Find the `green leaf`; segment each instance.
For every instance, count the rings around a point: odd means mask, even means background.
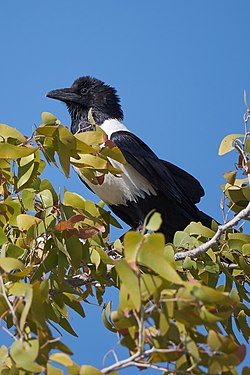
[[[60,321],[59,325],[65,330],[72,335],[76,337],[78,337],[78,336],[70,324],[67,319],[63,318]]]
[[[189,234],[190,235],[199,235],[208,238],[210,238],[214,236],[215,232],[209,228],[206,227],[199,222],[192,222],[185,228],[185,232]]]
[[[16,245],[9,243],[8,242],[6,253],[8,257],[12,258],[16,258],[16,259],[20,257],[24,254],[26,250]]]
[[[10,349],[10,354],[12,358],[18,366],[19,366],[25,370],[33,372],[41,372],[45,369],[34,362],[38,355],[39,349],[39,344],[38,340],[34,339],[32,339],[27,342],[16,341],[15,340]]]
[[[80,371],[80,375],[102,375],[102,372],[99,370],[89,365],[82,365]]]
[[[247,317],[244,311],[242,310],[241,310],[238,315],[236,320],[238,328],[240,329],[246,341],[249,342],[250,332],[250,328],[248,324]]]
[[[80,316],[84,318],[85,316],[85,314],[83,308],[81,304],[76,298],[75,296],[69,293],[64,293],[64,301],[67,306],[68,306],[80,315]]]
[[[2,290],[1,290],[2,288],[0,287],[0,316],[4,317],[3,316],[8,312],[9,314],[9,307],[4,296],[2,294]],[[1,360],[1,355],[0,357],[0,362]],[[0,348],[0,352],[1,354],[1,350]]]
[[[19,216],[18,214],[16,221],[17,219],[17,224],[18,228],[22,231],[27,230],[32,226],[35,225],[33,226],[37,225],[42,222],[42,220],[34,216],[33,216],[26,214],[20,214]]]
[[[152,233],[146,236],[138,255],[138,262],[146,266],[155,272],[166,280],[172,283],[179,284],[183,284],[184,282],[180,277],[174,268],[169,264],[164,256],[165,239],[163,235],[159,233]]]
[[[44,207],[47,208],[51,208],[52,210],[54,202],[53,201],[53,197],[52,192],[48,189],[46,189],[37,194],[37,195],[40,199],[41,200]]]
[[[241,240],[242,241],[247,244],[249,244],[250,242],[250,235],[243,233],[229,233],[228,235],[229,239]]]
[[[250,367],[244,367],[242,371],[242,375],[250,375]]]
[[[47,125],[51,124],[55,124],[57,120],[57,119],[52,113],[48,112],[42,112],[42,115],[41,116],[43,124]]]
[[[141,302],[140,292],[138,278],[134,271],[131,268],[124,258],[115,263],[115,268],[121,281],[126,289],[128,294],[129,294],[136,310],[138,311],[140,310]]]
[[[33,154],[36,152],[37,148],[29,147],[18,147],[9,143],[4,143],[0,142],[0,158],[7,159],[16,159],[28,156],[29,155]]]
[[[14,283],[9,287],[9,291],[12,295],[17,296],[23,296],[25,299],[25,304],[22,311],[20,321],[20,326],[21,330],[23,330],[26,323],[26,320],[31,306],[33,295],[33,289],[31,284],[23,283]]]
[[[227,135],[221,142],[218,153],[219,155],[223,155],[233,150],[234,148],[234,146],[232,144],[237,138],[244,137],[244,134],[229,134],[231,135]]]
[[[162,217],[160,213],[156,212],[154,212],[151,216],[147,224],[146,225],[146,229],[150,230],[151,231],[155,231],[159,230],[162,223]]]
[[[125,258],[127,261],[128,262],[135,261],[137,257],[137,255],[143,240],[143,235],[140,233],[133,231],[129,231],[125,234],[124,241],[124,252]]]
[[[237,354],[237,350],[238,350],[242,347],[237,344],[234,341],[231,337],[224,336],[212,330],[210,330],[208,335],[207,340],[208,345],[212,351],[218,351],[227,354]]]
[[[6,272],[10,272],[17,269],[23,270],[25,266],[24,265],[20,260],[13,258],[8,257],[4,258],[0,258],[0,268],[1,268]]]
[[[216,305],[214,304],[229,305],[233,304],[233,301],[228,294],[229,293],[220,292],[220,291],[203,285],[199,285],[199,286],[195,285],[193,288],[191,293],[199,300],[207,304]]]
[[[85,209],[85,202],[84,198],[79,195],[79,194],[66,191],[64,194],[63,200],[63,204],[67,206],[70,206],[81,209]]]
[[[25,208],[26,209],[30,211],[35,212],[34,204],[35,194],[33,189],[26,189],[22,190],[22,201]]]
[[[54,362],[58,363],[66,367],[72,366],[74,363],[70,357],[67,354],[63,353],[55,353],[50,356],[50,360]]]
[[[0,246],[1,246],[8,241],[8,239],[2,227],[0,227]]]
[[[2,345],[0,348],[0,363],[1,363],[3,362],[5,358],[7,358],[9,354],[8,355],[8,350],[6,346]]]
[[[82,244],[78,237],[74,235],[75,236],[72,236],[66,240],[66,246],[68,254],[69,254],[72,261],[72,264],[77,270],[80,266],[83,255]]]
[[[46,179],[44,179],[41,181],[40,188],[40,192],[47,190],[49,190],[51,193],[53,197],[53,202],[57,202],[58,201],[58,197],[56,192],[53,187],[50,181]]]
[[[116,332],[116,330],[113,325],[111,319],[111,312],[110,314],[111,306],[111,302],[109,301],[107,305],[103,308],[102,313],[102,318],[104,325],[108,330],[112,332]]]
[[[48,363],[47,364],[47,370],[46,374],[49,375],[64,375],[64,371],[57,368],[53,366]]]
[[[102,148],[101,154],[114,160],[119,162],[123,164],[126,164],[126,160],[123,155],[119,148],[116,146],[115,146],[114,142],[112,145],[112,141],[109,140],[105,142],[105,146],[106,146],[103,150]]]
[[[185,232],[183,231],[177,231],[174,236],[174,240],[173,243],[175,247],[180,247],[185,249],[190,250],[198,246],[199,246],[199,242],[196,238],[192,237]]]
[[[247,139],[246,142],[246,154],[249,155],[250,155],[250,139]]]
[[[204,321],[210,323],[215,323],[222,320],[224,319],[208,311],[205,306],[202,306],[200,312],[200,318]]]
[[[231,186],[231,185],[227,188],[226,193],[227,197],[232,201],[235,203],[236,203],[242,207],[243,208],[247,203],[247,201],[245,195],[243,194],[243,190],[241,187],[235,186]]]
[[[71,159],[71,163],[76,167],[80,168],[85,167],[96,170],[103,170],[107,169],[107,160],[103,159],[98,156],[89,154],[81,154],[79,159]]]
[[[162,278],[156,275],[154,275],[143,273],[141,276],[141,296],[144,301],[148,300],[158,289],[161,285],[163,281],[162,282]]]
[[[189,269],[189,270],[193,269],[197,269],[197,263],[189,257],[186,257],[184,260],[183,264],[183,268],[185,269]]]
[[[243,254],[249,256],[250,254],[250,244],[245,244],[242,246],[242,250]]]
[[[234,185],[236,177],[237,172],[234,170],[227,172],[224,174],[224,177],[229,184]]]
[[[107,137],[104,131],[98,126],[95,127],[97,128],[93,131],[83,132],[76,134],[75,133],[75,138],[84,143],[90,146],[98,145],[102,144],[106,141]]]
[[[22,158],[19,161],[18,176],[17,187],[19,191],[33,181],[37,176],[40,163],[40,153],[38,150],[37,152]]]
[[[191,338],[187,336],[185,344],[188,351],[191,356],[192,356],[196,363],[198,363],[200,361],[200,357],[198,349],[196,344]]]
[[[7,141],[8,138],[12,138],[16,139],[22,143],[26,143],[27,139],[26,137],[21,134],[18,130],[10,126],[4,124],[0,124],[0,139],[3,138]]]
[[[36,134],[48,137],[53,137],[57,131],[57,127],[53,126],[44,125],[40,125],[36,130]],[[52,138],[52,143],[49,143],[51,146],[54,145],[53,140]],[[50,139],[46,139],[47,142]]]

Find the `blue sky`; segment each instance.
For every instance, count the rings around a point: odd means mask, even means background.
[[[243,101],[243,89],[248,90],[250,103],[250,4],[248,0],[235,1],[231,0],[209,1],[193,0],[123,1],[112,0],[72,1],[61,0],[25,1],[9,1],[0,3],[0,43],[1,47],[0,70],[0,83],[1,97],[0,122],[14,126],[27,135],[31,134],[33,125],[40,123],[41,111],[51,111],[66,125],[70,125],[69,118],[64,104],[45,98],[45,93],[52,89],[69,86],[75,78],[84,75],[92,75],[116,87],[121,98],[126,125],[146,142],[159,156],[184,168],[200,180],[206,191],[200,207],[220,221],[221,215],[219,204],[221,196],[220,186],[223,182],[223,173],[233,168],[234,156],[218,157],[217,152],[221,138],[230,133],[241,133],[243,129],[242,117],[245,109]],[[116,337],[105,330],[100,321],[100,308],[85,306],[89,319],[81,320],[72,315],[71,322],[79,332],[80,339],[65,338],[66,343],[72,344],[77,362],[101,366],[102,356],[116,343]],[[97,200],[80,182],[73,173],[69,181],[51,167],[46,173],[57,187],[64,186],[81,194],[87,198]],[[135,374],[137,370],[133,369],[122,373]]]

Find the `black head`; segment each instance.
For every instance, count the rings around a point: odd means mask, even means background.
[[[123,120],[123,113],[120,105],[120,101],[115,89],[105,84],[98,79],[87,76],[85,77],[81,77],[74,81],[71,87],[50,91],[47,95],[47,97],[59,100],[65,102],[68,108],[72,120],[71,127],[71,131],[74,133],[79,131],[92,130],[88,120],[88,113],[91,107],[94,119],[97,125],[101,125],[106,119],[114,119]]]

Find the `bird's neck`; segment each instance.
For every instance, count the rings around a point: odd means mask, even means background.
[[[107,134],[109,138],[114,132],[122,130],[125,131],[130,131],[126,127],[121,121],[122,120],[114,119],[110,118],[110,116],[104,112],[100,111],[97,109],[93,109],[92,114],[96,124],[100,126]],[[93,130],[93,127],[90,122],[88,116],[88,110],[83,108],[79,109],[78,107],[75,111],[75,108],[68,108],[71,116],[71,132],[74,134],[78,132],[81,132]]]
[[[130,132],[128,128],[120,121],[122,120],[114,119],[108,119],[104,121],[102,125],[100,125],[100,126],[105,132],[108,136],[109,139],[113,133],[120,131],[125,131]]]
[[[74,135],[76,132],[80,132],[92,130],[91,124],[89,120],[89,111],[88,109],[80,108],[68,108],[71,116],[71,131]],[[95,123],[100,126],[101,125],[107,120],[109,119],[109,117],[106,113],[102,112],[97,109],[92,109],[92,113]]]

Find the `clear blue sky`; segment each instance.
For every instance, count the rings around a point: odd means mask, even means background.
[[[223,173],[233,168],[234,157],[217,157],[217,151],[221,139],[228,133],[241,133],[243,129],[242,116],[244,111],[243,90],[248,89],[250,103],[250,0],[235,1],[231,0],[210,1],[192,0],[125,1],[109,0],[74,1],[58,0],[30,1],[1,1],[0,8],[1,19],[0,26],[0,85],[1,95],[0,122],[15,126],[27,135],[31,134],[33,123],[39,124],[41,111],[51,111],[65,124],[69,126],[69,117],[63,104],[45,98],[45,93],[52,89],[69,86],[74,79],[82,75],[92,75],[114,86],[118,89],[125,115],[125,124],[145,141],[160,156],[184,168],[200,180],[206,191],[200,207],[220,221],[221,217],[219,205],[221,194],[220,186],[223,182]],[[106,351],[114,346],[117,338],[105,330],[100,320],[101,309],[86,306],[87,320],[72,316],[71,323],[79,333],[79,339],[72,339],[66,336],[65,342],[72,345],[77,363],[89,363],[99,367]],[[80,193],[87,198],[96,199],[87,191],[74,174],[67,180],[52,168],[46,172],[56,186],[65,186]],[[122,373],[135,374],[138,370],[132,369]]]

